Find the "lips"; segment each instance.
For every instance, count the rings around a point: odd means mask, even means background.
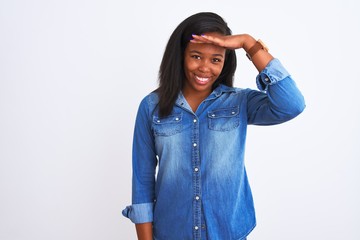
[[[210,77],[202,77],[195,75],[195,78],[196,82],[203,85],[203,84],[207,84],[211,79]]]

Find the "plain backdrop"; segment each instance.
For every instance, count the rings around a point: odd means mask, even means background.
[[[359,3],[354,0],[295,1],[275,0],[241,1],[166,1],[64,0],[60,1],[38,0],[0,0],[0,240],[127,240],[136,239],[133,224],[121,215],[121,210],[131,203],[131,143],[135,116],[140,100],[157,86],[157,73],[164,49],[170,35],[176,26],[189,15],[202,11],[212,11],[222,15],[235,33],[248,33],[264,41],[274,56],[280,59],[296,81],[306,100],[307,108],[297,119],[281,125],[268,127],[250,126],[248,132],[246,163],[255,201],[258,223],[249,240],[360,239],[360,144],[359,57],[360,28]],[[238,64],[235,86],[255,88],[256,69],[246,57],[243,50],[237,50]]]

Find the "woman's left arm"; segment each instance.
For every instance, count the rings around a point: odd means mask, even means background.
[[[209,43],[229,49],[233,50],[243,48],[248,54],[251,53],[251,60],[259,72],[257,79],[258,88],[262,91],[257,91],[253,90],[248,92],[247,97],[248,124],[267,125],[278,124],[289,120],[295,117],[303,111],[305,107],[304,98],[288,72],[282,65],[279,60],[274,58],[266,49],[254,45],[260,45],[253,37],[247,34],[240,34],[238,35],[221,36],[207,35],[193,35],[192,43]],[[254,52],[254,48],[257,48]]]
[[[287,71],[278,59],[273,59],[268,64],[256,77],[257,87],[263,91],[247,90],[247,106],[248,124],[265,125],[269,125],[278,124],[289,120],[297,116],[304,110],[305,106],[304,98],[300,91],[297,87],[295,82]]]

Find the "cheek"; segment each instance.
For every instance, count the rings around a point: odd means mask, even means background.
[[[196,62],[191,60],[188,60],[187,62],[186,60],[185,67],[186,70],[191,70],[189,71],[196,69],[197,65],[196,67]]]
[[[217,66],[214,70],[214,74],[216,75],[220,75],[222,71],[223,67],[223,65],[219,65],[221,66]]]
[[[184,70],[186,75],[190,75],[192,72],[196,71],[197,67],[197,65],[193,62],[187,62],[184,66]]]
[[[192,65],[188,62],[184,64],[184,72],[186,77],[189,78],[191,73],[193,70],[193,69]]]

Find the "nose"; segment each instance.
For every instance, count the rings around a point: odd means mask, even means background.
[[[209,62],[207,61],[202,61],[198,68],[200,72],[208,72],[210,71]]]

